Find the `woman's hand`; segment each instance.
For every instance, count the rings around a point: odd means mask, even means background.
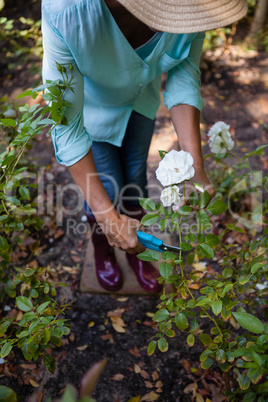
[[[138,241],[137,236],[137,232],[142,226],[139,220],[127,217],[126,215],[114,214],[113,212],[112,216],[107,214],[103,219],[98,220],[98,222],[103,231],[106,236],[109,243],[112,246],[128,252],[132,254],[136,253],[140,253],[144,251],[145,247]]]

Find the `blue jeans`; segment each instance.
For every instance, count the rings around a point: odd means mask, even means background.
[[[134,111],[133,111],[130,117],[123,142],[121,148],[105,142],[99,142],[93,141],[92,148],[94,159],[98,173],[103,183],[104,187],[115,207],[118,205],[139,206],[139,198],[148,197],[146,169],[146,162],[151,141],[154,130],[155,120],[152,120]],[[85,212],[90,215],[93,215],[91,210],[85,200]]]

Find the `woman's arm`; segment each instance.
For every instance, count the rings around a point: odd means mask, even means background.
[[[195,170],[195,174],[192,180],[202,185],[203,188],[208,191],[211,200],[215,195],[216,191],[209,180],[205,171],[201,145],[200,124],[200,111],[194,107],[189,105],[181,104],[172,107],[170,111],[173,124],[178,137],[179,143],[181,149],[190,153],[194,160],[193,166]],[[186,199],[193,190],[192,186],[188,184],[186,188]]]
[[[116,211],[107,193],[97,172],[93,157],[92,151],[90,150],[83,158],[73,165],[69,166],[69,170],[74,180],[81,190],[95,217],[105,234],[111,246],[117,247],[131,253],[135,253],[144,251],[144,247],[137,241],[137,231],[141,225],[139,221],[120,214]]]

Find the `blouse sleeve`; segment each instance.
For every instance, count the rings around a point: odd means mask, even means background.
[[[84,99],[84,79],[77,67],[74,59],[72,55],[60,34],[50,22],[48,17],[43,12],[42,19],[43,47],[44,48],[43,67],[43,81],[62,79],[61,75],[57,68],[56,62],[66,67],[68,71],[71,62],[73,66],[73,92],[68,90],[63,98],[72,103],[71,107],[67,108],[65,115],[67,119],[67,125],[59,125],[52,131],[52,138],[56,156],[58,162],[64,165],[69,166],[73,165],[85,156],[88,152],[91,146],[92,142],[88,133],[84,125],[83,111]]]
[[[180,63],[169,71],[168,74],[166,86],[166,90],[164,93],[164,104],[170,109],[174,106],[180,104],[186,104],[194,106],[201,111],[203,107],[204,103],[200,93],[200,75],[199,64],[205,33],[201,32],[196,35],[191,44],[188,56]]]

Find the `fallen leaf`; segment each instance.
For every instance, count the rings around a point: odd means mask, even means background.
[[[34,387],[36,388],[40,386],[40,384],[39,384],[35,381],[33,379],[29,379],[29,383]]]
[[[189,373],[191,373],[191,366],[190,362],[185,359],[183,359],[182,363],[185,370]]]
[[[153,388],[154,386],[151,382],[147,381],[145,381],[145,386],[148,388]]]
[[[154,401],[158,399],[159,397],[159,396],[156,392],[152,391],[151,392],[143,396],[140,401],[142,402],[143,401]]]
[[[75,268],[74,268],[67,266],[62,266],[62,269],[67,272],[72,274],[76,274],[78,270]]]
[[[112,325],[116,332],[123,333],[127,332],[126,331],[125,328],[124,328],[121,326],[115,323],[112,323]]]
[[[134,347],[134,348],[129,350],[130,353],[135,356],[140,357],[141,355],[138,348],[135,346]]]
[[[113,311],[110,311],[107,313],[107,317],[118,316],[116,317],[121,317],[123,313],[126,310],[124,309],[117,309]]]
[[[155,386],[158,388],[164,387],[162,386],[164,385],[163,382],[160,380],[156,382]]]
[[[69,338],[69,339],[72,343],[73,341],[74,343],[75,337],[74,333],[70,333]]]
[[[159,375],[157,371],[154,371],[152,374],[152,379],[155,381],[159,379]]]
[[[186,394],[193,393],[195,393],[197,389],[197,385],[196,383],[192,383],[188,385],[184,388],[183,392]]]
[[[95,324],[94,320],[93,322],[92,320],[88,325],[89,328],[93,327]]]
[[[22,364],[19,366],[25,369],[32,370],[36,369],[36,365],[34,364]]]
[[[146,312],[146,315],[151,318],[153,317],[155,313],[150,312]]]
[[[140,394],[139,396],[135,397],[132,398],[127,401],[128,402],[140,402],[141,398]]]
[[[124,375],[120,374],[117,374],[115,375],[108,380],[121,381],[124,377]]]
[[[162,393],[163,392],[162,388],[157,388],[159,389],[156,389],[157,394],[158,393]]]
[[[63,236],[64,234],[65,236],[65,232],[61,229],[58,229],[54,235],[54,238],[57,239]]]
[[[134,372],[137,374],[141,372],[141,369],[139,365],[135,364],[134,367]]]
[[[117,298],[117,301],[122,302],[124,302],[128,300],[130,298],[126,297],[121,297]]]
[[[73,255],[72,257],[71,255],[71,259],[75,262],[81,262],[81,258],[78,256]]]
[[[198,394],[197,392],[196,397],[196,402],[204,402],[204,399],[199,392]]]
[[[157,324],[155,322],[149,321],[143,321],[142,324],[150,327],[153,327]]]
[[[112,322],[112,324],[116,324],[123,327],[126,326],[126,325],[122,319],[121,317],[113,316],[110,317],[110,318]],[[108,320],[107,323],[108,325]]]
[[[149,372],[144,371],[146,370],[141,370],[141,373],[140,373],[142,377],[146,379],[150,379],[150,377],[148,373]]]
[[[82,351],[86,349],[87,349],[88,345],[86,343],[85,345],[77,347],[77,350]]]
[[[21,321],[23,314],[22,310],[21,312],[20,310],[16,318],[16,321]]]
[[[35,394],[36,402],[42,402],[43,397],[43,393],[44,392],[40,391],[39,392]]]

